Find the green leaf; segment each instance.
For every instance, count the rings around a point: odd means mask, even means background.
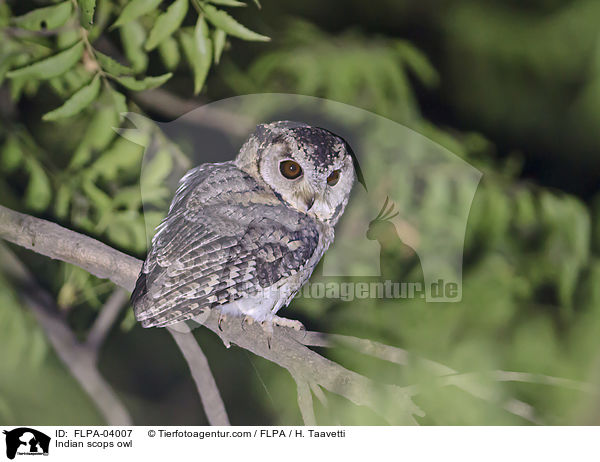
[[[119,326],[119,329],[123,332],[128,332],[134,328],[137,323],[137,319],[135,317],[134,311],[132,310],[126,310],[126,314],[123,318]]]
[[[424,84],[431,87],[436,85],[439,81],[439,77],[435,69],[424,54],[410,43],[406,41],[397,41],[396,47],[405,63],[419,79]]]
[[[159,16],[150,32],[149,37],[145,45],[145,49],[148,51],[152,50],[158,46],[161,42],[172,35],[180,26],[188,10],[188,0],[176,0],[164,13]]]
[[[29,80],[25,83],[24,90],[26,95],[30,98],[34,97],[36,95],[40,85],[40,82],[37,80]]]
[[[135,73],[139,73],[145,71],[149,59],[143,49],[143,45],[146,39],[146,31],[140,23],[136,21],[132,21],[123,26],[120,30],[121,40],[125,55],[131,64]]]
[[[17,102],[19,101],[22,95],[24,86],[27,78],[15,78],[11,80],[10,85],[11,86],[10,91],[12,101]]]
[[[27,158],[26,164],[30,177],[25,193],[25,203],[28,208],[37,211],[44,211],[48,206],[51,199],[51,191],[50,182],[46,174],[40,164],[34,158]]]
[[[63,28],[57,36],[56,43],[56,47],[59,49],[65,49],[71,47],[81,39],[81,36],[79,28],[73,27],[71,28]]]
[[[148,163],[144,165],[140,178],[140,181],[142,188],[153,188],[157,186],[160,186],[170,173],[172,168],[173,162],[169,151],[163,149],[157,152],[153,158]]]
[[[172,195],[172,191],[168,187],[164,185],[155,185],[151,187],[144,187],[143,194],[143,203],[145,207],[151,206],[160,208],[164,209],[168,204]],[[138,189],[139,192],[139,186]]]
[[[125,77],[116,77],[115,80],[130,90],[139,91],[147,90],[155,88],[163,84],[170,79],[173,74],[172,73],[168,73],[159,76],[147,77],[141,80],[136,80],[135,78],[127,76]]]
[[[90,74],[83,66],[77,65],[60,76],[52,78],[48,82],[49,84],[61,99],[65,100],[80,88],[90,82]]]
[[[119,120],[121,120],[122,116],[121,114],[128,112],[127,100],[125,96],[121,93],[115,90],[111,89],[111,94],[117,114],[119,115]]]
[[[244,7],[248,5],[246,3],[235,0],[208,0],[208,2],[216,5],[234,7]]]
[[[116,110],[110,103],[115,97],[116,92],[113,90],[106,90],[100,101],[106,101],[107,104],[100,106],[87,126],[80,143],[72,157],[69,166],[69,170],[76,170],[83,166],[91,159],[93,151],[102,152],[110,143],[116,135],[113,127],[119,124],[119,118]]]
[[[194,94],[198,94],[203,86],[212,62],[212,48],[210,39],[200,31],[207,29],[197,25],[194,35],[186,30],[181,32],[180,36],[181,44],[187,59],[191,66],[194,77]],[[200,16],[198,23],[205,23]]]
[[[101,156],[97,159],[89,166],[88,171],[92,178],[101,177],[109,181],[116,180],[120,171],[131,172],[140,170],[141,160],[144,149],[140,146],[130,142],[126,139],[118,136],[109,148],[102,153]]]
[[[111,221],[106,230],[106,233],[111,243],[115,245],[124,249],[129,249],[132,247],[133,235],[129,227],[130,226],[129,221],[122,219]]]
[[[196,23],[194,31],[194,37],[198,51],[202,54],[206,54],[210,46],[210,42],[207,42],[206,38],[209,37],[208,27],[204,19],[203,15],[200,15]]]
[[[12,62],[16,55],[12,54],[8,54],[10,55],[6,55],[0,56],[0,86],[3,82],[6,74],[12,65]]]
[[[119,128],[116,132],[120,135],[122,139],[130,142],[139,147],[148,147],[153,137],[153,133],[156,127],[152,121],[135,112],[130,112],[124,115],[125,117],[135,128]]]
[[[110,241],[121,247],[138,252],[146,250],[146,234],[145,225],[142,217],[137,212],[127,211],[115,213],[111,218],[106,231]]]
[[[220,58],[222,54],[226,41],[226,32],[221,29],[216,29],[213,35],[214,51],[214,63],[217,64],[220,62]]]
[[[102,189],[98,188],[90,178],[86,178],[82,184],[82,189],[87,197],[89,198],[94,205],[104,213],[107,213],[111,208],[112,201],[110,196],[103,191]]]
[[[0,26],[5,26],[9,24],[9,19],[11,18],[12,14],[11,10],[10,8],[6,2],[2,2],[1,4],[0,2]]]
[[[46,121],[52,121],[63,118],[70,117],[79,113],[93,102],[98,95],[101,85],[99,75],[96,75],[90,83],[79,90],[70,97],[63,105],[56,109],[45,114],[42,119]]]
[[[17,137],[15,136],[9,136],[1,151],[0,156],[0,164],[4,173],[10,173],[20,166],[23,160],[23,152]]]
[[[59,4],[42,8],[36,9],[24,15],[14,18],[12,22],[17,27],[29,30],[35,31],[55,29],[63,25],[70,18],[72,11],[72,5],[70,1],[66,1]]]
[[[94,20],[94,15],[96,4],[96,0],[78,0],[78,4],[81,11],[81,18],[83,22],[82,24],[87,28],[93,24]]]
[[[121,187],[116,193],[113,197],[113,207],[118,208],[124,207],[129,210],[138,210],[142,202],[139,185],[135,184],[137,185]]]
[[[54,204],[54,209],[56,214],[58,218],[62,219],[66,218],[69,211],[69,205],[71,201],[72,193],[71,189],[69,185],[65,183],[61,183],[58,188],[55,199]]]
[[[37,62],[7,73],[8,78],[30,78],[44,80],[61,75],[74,66],[80,59],[83,53],[84,45],[82,41],[78,43],[66,50]]]
[[[228,34],[249,41],[269,41],[270,38],[252,31],[239,23],[232,17],[224,11],[218,10],[211,5],[203,5],[202,9],[207,18],[215,27],[223,30]]]
[[[121,26],[130,22],[141,16],[150,12],[158,7],[162,0],[132,0],[125,6],[115,23],[110,28],[115,28]]]
[[[127,66],[121,64],[109,56],[102,53],[96,50],[95,55],[99,63],[103,70],[109,74],[117,76],[120,75],[129,75],[134,73],[133,69]]]
[[[161,59],[168,70],[174,70],[178,66],[180,59],[180,53],[178,45],[176,40],[171,36],[166,39],[160,43],[158,49]]]

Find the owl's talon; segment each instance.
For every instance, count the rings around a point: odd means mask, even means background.
[[[307,334],[307,330],[305,326],[304,325],[300,325],[302,326],[298,329],[298,332],[303,332],[303,338],[302,336],[303,340],[305,338]]]
[[[253,325],[254,323],[254,318],[253,318],[250,316],[247,315],[242,318],[241,326],[242,330],[246,331],[244,327],[246,323],[248,325]]]
[[[222,314],[220,314],[218,320],[218,329],[222,332],[223,332],[222,323],[226,318],[226,316]]]
[[[265,321],[261,322],[261,326],[266,336],[268,348],[271,349],[271,345],[273,336],[273,322],[269,320],[270,321]]]
[[[300,321],[283,318],[275,315],[271,321],[273,325],[277,325],[283,327],[291,328],[297,331],[306,330],[304,326]]]

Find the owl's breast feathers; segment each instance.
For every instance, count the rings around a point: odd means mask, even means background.
[[[286,207],[276,196],[230,162],[218,164],[203,164],[185,175],[171,205],[168,215],[158,227],[132,296],[135,315],[144,327],[162,327],[195,317],[204,310],[221,306],[246,297],[251,297],[268,288],[273,289],[284,285],[295,293],[303,285],[333,239],[333,229],[306,215]]]

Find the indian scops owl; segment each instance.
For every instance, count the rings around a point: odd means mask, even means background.
[[[334,226],[344,211],[355,177],[352,150],[342,138],[326,130],[295,122],[280,121],[259,126],[242,147],[235,161],[203,164],[189,171],[181,180],[167,216],[158,227],[132,296],[135,315],[144,327],[163,327],[195,318],[208,309],[219,309],[223,315],[243,316],[268,326],[278,325],[300,327],[301,323],[276,316],[280,308],[287,305],[308,279],[319,261],[334,239]]]

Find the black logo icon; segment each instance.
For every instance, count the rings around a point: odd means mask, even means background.
[[[51,438],[43,433],[37,430],[25,427],[19,427],[8,432],[3,430],[6,436],[6,454],[9,459],[14,459],[17,453],[19,454],[34,455],[48,455],[49,447]]]

